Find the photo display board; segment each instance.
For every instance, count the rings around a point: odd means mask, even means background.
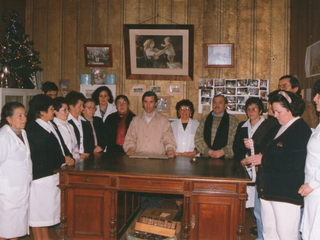
[[[199,81],[199,87],[198,112],[206,114],[212,110],[212,100],[215,95],[223,95],[227,98],[228,102],[228,106],[227,111],[232,114],[245,114],[245,104],[246,100],[250,97],[255,97],[259,98],[263,101],[264,107],[264,113],[268,112],[267,111],[267,105],[269,90],[269,79],[214,79],[201,78]]]

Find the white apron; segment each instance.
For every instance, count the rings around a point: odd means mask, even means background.
[[[24,143],[18,138],[8,125],[4,125],[0,131],[0,208],[0,238],[14,238],[23,236],[29,233],[29,211],[28,213],[29,205],[30,182],[32,181],[32,163],[30,157],[30,151],[26,132],[22,129],[22,134],[24,141]]]

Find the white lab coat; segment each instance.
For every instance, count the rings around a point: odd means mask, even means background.
[[[184,129],[180,119],[172,120],[171,124],[176,142],[177,146],[176,152],[191,152],[195,150],[194,139],[195,133],[198,127],[199,123],[197,120],[193,119],[190,118],[187,126],[185,130]]]
[[[22,132],[24,143],[22,142],[8,125],[4,125],[0,130],[0,237],[5,238],[14,238],[23,236],[29,233],[29,204],[30,184],[32,180],[32,164],[30,156],[30,149],[26,133],[23,129]]]
[[[312,134],[309,140],[307,147],[307,156],[305,170],[305,183],[308,183],[314,190],[305,197],[304,202],[304,210],[301,228],[302,236],[304,240],[320,240],[320,178],[320,147],[319,149],[320,141],[320,123]]]
[[[117,111],[116,106],[114,104],[108,103],[108,106],[105,114],[102,120],[103,120],[104,123],[108,115]],[[97,109],[94,116],[96,116],[102,118],[100,111],[100,109],[99,105],[97,105]]]

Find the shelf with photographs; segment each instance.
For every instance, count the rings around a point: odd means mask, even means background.
[[[245,114],[245,104],[246,100],[250,97],[257,97],[262,99],[265,108],[264,111],[265,114],[267,110],[267,105],[269,90],[269,79],[213,79],[201,78],[199,80],[198,113],[208,114],[212,109],[212,98],[216,95],[223,95],[227,98],[228,102],[228,106],[227,111],[232,114]]]

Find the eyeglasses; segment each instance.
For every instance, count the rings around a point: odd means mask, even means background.
[[[278,87],[280,89],[286,89],[291,86],[293,85],[287,84],[279,84]]]
[[[54,111],[55,110],[54,107],[49,107],[48,110],[50,110]]]
[[[117,100],[116,105],[126,105],[128,103],[126,101],[122,102],[118,101]]]
[[[96,107],[86,106],[84,107],[90,110],[96,110],[97,108]]]
[[[179,111],[190,111],[190,108],[180,108]]]
[[[70,111],[67,109],[59,109],[58,111],[66,112]]]
[[[257,108],[247,108],[246,111],[249,112],[253,111],[254,112],[260,110]]]

